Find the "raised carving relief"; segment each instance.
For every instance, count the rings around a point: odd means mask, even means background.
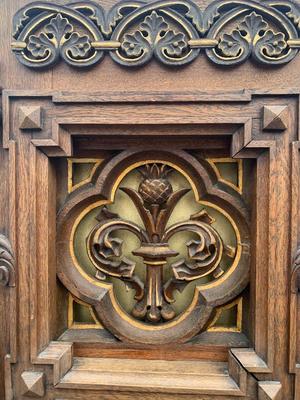
[[[20,129],[25,130],[40,130],[42,127],[41,106],[21,106],[19,109],[19,124]]]
[[[101,165],[102,170],[93,187],[89,184],[79,187],[70,197],[58,216],[58,276],[76,298],[93,305],[97,317],[105,327],[122,340],[144,343],[166,343],[186,340],[202,330],[215,317],[215,307],[227,304],[238,296],[247,284],[249,265],[249,239],[245,213],[246,209],[240,194],[232,188],[228,194],[215,187],[211,180],[217,178],[209,163],[203,162],[208,169],[184,152],[172,155],[179,163],[178,167],[172,162],[157,161],[159,156],[152,161],[141,161],[133,166],[125,151],[121,156],[112,159],[106,166]],[[195,208],[196,213],[184,215],[177,219],[174,209],[191,192],[197,200],[200,194],[203,201],[210,198],[216,201],[216,212],[220,212],[233,231],[233,241],[228,244],[216,227],[214,219],[203,205]],[[131,221],[126,215],[119,216],[117,206],[113,200],[116,190],[128,196],[137,212],[138,220]],[[132,307],[124,309],[114,288],[119,279],[132,290]],[[178,312],[178,292],[182,293],[193,281],[195,286],[191,293],[190,304]],[[135,177],[135,186],[124,186],[117,176],[125,176],[132,170]],[[179,185],[178,176],[189,177],[189,168],[194,168],[195,182],[188,177],[184,186]],[[133,248],[128,252],[128,237],[124,231],[138,239]],[[186,244],[186,250],[176,249],[176,240]],[[76,250],[75,241],[80,246],[80,253]],[[86,226],[84,221],[88,222],[90,229],[81,228]],[[207,189],[212,194],[204,194]],[[82,269],[88,264],[88,270]],[[137,261],[142,258],[142,264]]]
[[[0,285],[5,286],[15,286],[15,276],[14,259],[12,249],[10,244],[6,236],[0,234]]]
[[[107,11],[101,6],[91,1],[73,3],[63,6],[52,3],[35,2],[24,7],[14,17],[14,41],[11,46],[19,61],[26,66],[36,68],[52,66],[61,59],[71,65],[80,67],[93,65],[101,60],[107,51],[116,63],[126,66],[142,66],[154,57],[165,65],[185,65],[196,59],[203,50],[212,62],[222,65],[237,65],[250,58],[262,64],[274,65],[287,63],[295,57],[300,47],[298,24],[300,13],[299,7],[288,0],[259,2],[250,0],[240,1],[218,0],[213,2],[204,10],[191,0],[181,0],[171,1],[162,0],[149,2],[122,1]]]
[[[179,201],[190,189],[182,189],[174,192],[171,184],[168,179],[168,175],[172,173],[172,169],[166,165],[153,163],[146,165],[139,170],[143,178],[137,191],[131,188],[121,188],[131,199],[138,211],[144,224],[145,229],[109,213],[106,209],[102,210],[99,221],[89,236],[88,243],[91,258],[97,270],[96,278],[103,279],[108,275],[117,276],[135,289],[137,302],[132,312],[133,316],[140,319],[146,319],[151,322],[167,321],[173,319],[176,315],[170,304],[175,301],[172,293],[176,290],[182,291],[190,281],[196,280],[213,272],[219,277],[223,274],[220,264],[224,247],[221,237],[211,225],[213,220],[204,209],[189,219],[166,228],[170,215]],[[132,254],[142,257],[147,270],[145,286],[134,272],[135,263],[128,259],[122,257],[118,262],[114,258],[122,256],[122,240],[112,236],[117,230],[128,230],[137,235],[141,243],[141,247],[135,250]],[[182,259],[172,264],[173,277],[163,284],[163,270],[169,258],[176,256],[177,252],[171,249],[168,243],[170,238],[181,231],[189,231],[196,234],[198,240],[191,240],[186,244],[189,260]],[[235,257],[235,249],[230,256]]]
[[[263,111],[263,130],[270,131],[282,131],[286,130],[288,126],[289,116],[289,111],[288,106],[284,105],[278,105],[274,106],[264,106]]]
[[[21,378],[22,390],[22,394],[27,397],[37,398],[41,398],[44,397],[45,391],[45,387],[44,383],[45,375],[43,372],[26,371],[22,373]]]

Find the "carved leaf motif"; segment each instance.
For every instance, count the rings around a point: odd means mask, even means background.
[[[292,4],[288,4],[288,6],[290,9],[290,11],[286,14],[294,23],[297,28],[300,28],[300,15],[299,11],[296,6]]]
[[[176,33],[173,31],[168,31],[160,41],[159,43],[159,47],[165,49],[166,53],[170,56],[174,57],[182,55],[184,49],[186,49],[188,45],[185,39],[185,35],[182,33]]]
[[[160,16],[154,11],[152,11],[151,15],[146,17],[144,20],[140,25],[140,29],[141,31],[145,31],[149,36],[149,42],[153,45],[163,36],[163,32],[168,30],[169,27],[164,18]]]
[[[261,50],[265,50],[265,52],[268,56],[272,57],[280,55],[283,51],[283,50],[287,48],[287,44],[283,33],[274,33],[273,31],[269,30],[268,30],[260,40],[258,44]]]
[[[222,36],[221,40],[218,45],[218,49],[220,50],[222,56],[244,60],[252,53],[257,60],[262,61],[268,57],[275,59],[277,57],[283,54],[283,51],[287,48],[287,44],[284,33],[275,33],[270,29],[268,29],[268,23],[264,20],[262,16],[253,12],[245,17],[244,21],[239,25],[237,29],[233,30],[230,34],[226,33]]]
[[[41,58],[48,56],[52,52],[56,52],[59,56],[59,51],[62,55],[65,51],[70,56],[76,59],[83,58],[88,54],[91,48],[89,37],[86,35],[80,35],[76,32],[73,32],[73,28],[66,17],[64,19],[60,13],[54,18],[52,18],[49,24],[45,26],[44,32],[41,32],[39,36],[30,35],[29,42],[27,48],[34,57]]]
[[[227,34],[227,33],[222,36],[222,39],[219,44],[218,47],[221,51],[223,55],[230,57],[236,57],[240,55],[246,42],[246,41],[238,30],[234,30],[231,34]]]
[[[53,47],[53,43],[43,31],[39,36],[37,36],[31,35],[27,46],[28,49],[34,57],[41,58],[42,58],[46,57]]]
[[[242,56],[243,53],[252,51],[248,44],[254,45],[259,40],[261,40],[262,35],[268,27],[268,25],[264,19],[259,15],[254,12],[250,13],[252,14],[247,15],[238,27],[238,28],[233,30],[230,34],[226,33],[222,36],[220,43],[219,41],[218,49],[221,50],[221,54],[227,57],[237,57]]]
[[[157,14],[154,10],[150,15],[146,16],[144,20],[140,25],[138,30],[132,34],[125,34],[122,44],[122,48],[128,57],[140,57],[147,51],[152,53],[154,49],[157,57],[160,58],[160,52],[166,53],[169,57],[178,57],[182,55],[184,49],[186,49],[188,45],[185,39],[185,35],[181,32],[177,32],[170,30],[168,24],[163,17]],[[151,168],[158,168],[155,164]]]
[[[189,13],[187,13],[187,17],[191,18],[191,19],[193,23],[196,27],[199,32],[203,35],[207,32],[212,25],[216,18],[220,15],[218,11],[218,5],[212,7],[210,7],[204,12],[200,10],[196,13],[193,13],[191,9]]]
[[[53,35],[53,37],[58,45],[60,44],[65,37],[66,34],[71,33],[72,33],[73,29],[72,25],[69,22],[67,18],[63,18],[61,14],[59,14],[54,18],[52,19],[48,25],[46,25],[45,30],[46,33]]]
[[[102,207],[99,213],[96,218],[99,222],[100,221],[108,219],[118,219],[119,217],[119,215],[111,211],[105,206],[103,207]]]
[[[81,36],[76,32],[73,32],[70,37],[66,43],[65,47],[68,52],[69,50],[71,54],[74,58],[78,58],[86,56],[91,48],[90,41],[89,43],[89,38],[87,35]]]
[[[118,261],[108,261],[114,257],[120,257],[122,254],[122,240],[115,238],[113,239],[109,238],[105,238],[103,243],[94,243],[94,254],[96,253],[98,255],[97,259],[102,260],[102,264],[110,267],[112,276],[117,276],[124,277],[128,278],[132,276],[135,266],[134,262],[125,257]],[[104,269],[98,268],[103,272],[108,272]]]
[[[268,27],[268,25],[266,21],[259,15],[254,12],[253,11],[250,15],[246,16],[244,20],[239,26],[239,31],[247,38],[248,42],[252,42],[257,35],[262,31],[265,31]]]
[[[140,31],[137,31],[133,34],[128,34],[124,35],[124,38],[122,44],[122,48],[125,52],[127,56],[132,57],[139,57],[145,52],[150,49],[149,43],[147,39],[144,37]]]
[[[193,260],[199,261],[203,261],[209,257],[211,256],[211,246],[213,246],[212,248],[215,250],[214,246],[212,245],[208,247],[205,242],[204,237],[202,241],[193,240],[188,242],[187,245],[188,253],[189,257]]]
[[[125,52],[127,56],[132,57],[138,57],[142,55],[147,51],[154,48],[156,44],[161,38],[168,29],[168,25],[162,17],[158,15],[155,11],[152,11],[151,15],[146,16],[144,20],[140,25],[138,30],[132,34],[125,34],[122,43],[122,48]]]
[[[143,1],[138,1],[134,0],[136,1],[134,3],[130,1],[124,1],[120,4],[116,4],[108,13],[102,26],[102,30],[105,35],[108,36],[113,32],[113,28],[117,25],[118,22],[124,18],[128,13],[133,12],[137,10],[145,4]],[[98,23],[100,24],[101,19]]]
[[[105,258],[107,259],[113,257],[120,257],[122,253],[122,250],[123,240],[122,240],[118,238],[111,238],[109,234],[106,234],[103,241],[99,246],[97,249],[99,253],[100,254]]]

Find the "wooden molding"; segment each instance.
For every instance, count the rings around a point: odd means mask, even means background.
[[[172,361],[172,369],[170,370],[169,362],[161,360],[150,360],[108,359],[74,358],[74,362],[72,367],[68,373],[62,378],[57,387],[63,389],[90,389],[103,391],[108,389],[114,392],[142,392],[183,394],[197,394],[233,396],[245,396],[245,394],[240,388],[237,382],[228,374],[227,367],[227,363],[217,362],[193,361]],[[120,373],[122,370],[122,379],[120,379]],[[245,384],[244,377],[242,384]]]
[[[258,400],[281,400],[281,390],[282,386],[280,382],[270,381],[263,381],[258,383]]]
[[[231,352],[243,367],[244,369],[250,373],[256,374],[257,373],[267,373],[271,372],[264,360],[261,359],[256,353],[254,349],[248,348],[246,349],[231,349]]]
[[[241,93],[224,95],[224,104],[220,108],[221,94],[217,96],[218,102],[214,102],[214,94],[199,94],[190,101],[190,93],[180,101],[177,94],[178,103],[174,111],[170,98],[150,93],[143,99],[134,93],[125,95],[133,100],[133,105],[118,101],[122,96],[114,94],[110,103],[109,95],[91,94],[76,94],[66,93],[40,92],[7,92],[4,98],[4,141],[10,155],[10,237],[18,262],[18,275],[25,278],[29,271],[31,279],[21,279],[20,293],[26,300],[19,303],[15,297],[10,295],[11,308],[17,311],[11,321],[11,361],[14,365],[12,370],[24,371],[19,365],[40,365],[48,376],[48,365],[54,365],[54,385],[58,384],[72,367],[71,345],[67,344],[66,348],[60,349],[61,343],[51,344],[53,333],[50,328],[53,316],[53,308],[51,302],[51,290],[55,288],[55,257],[49,256],[55,253],[54,241],[56,226],[55,196],[51,188],[55,186],[54,174],[51,163],[52,157],[72,155],[72,145],[80,135],[94,135],[95,142],[117,126],[121,127],[126,137],[126,127],[147,130],[147,137],[155,136],[157,127],[167,137],[179,126],[183,139],[189,130],[193,131],[194,138],[206,138],[207,133],[212,131],[218,135],[230,137],[222,148],[227,150],[230,143],[233,157],[250,158],[255,162],[258,181],[256,186],[257,196],[253,201],[253,228],[256,236],[251,269],[251,287],[254,293],[253,326],[254,333],[251,339],[254,350],[232,352],[230,359],[231,380],[241,382],[237,385],[244,388],[245,375],[260,374],[265,381],[275,369],[276,336],[277,328],[273,318],[276,302],[278,275],[282,278],[282,265],[286,263],[287,238],[276,235],[279,224],[288,231],[287,210],[290,204],[286,197],[289,192],[289,167],[290,145],[296,133],[290,122],[295,116],[297,94],[284,98],[282,91],[279,97],[274,93]],[[279,135],[266,131],[262,133],[262,108],[267,105],[278,105],[288,103],[290,114],[286,130]],[[42,129],[33,131],[31,135],[20,129],[17,116],[19,106],[31,106],[36,104],[43,108]],[[30,324],[30,335],[26,336],[27,346],[20,347],[16,345],[20,332],[25,335]],[[60,398],[60,390],[50,383],[50,390],[55,390],[55,397]],[[45,236],[43,243],[38,240],[42,231]],[[60,362],[65,366],[60,373]],[[29,317],[24,321],[23,313]],[[148,151],[156,150],[153,145]],[[30,238],[27,234],[30,225]],[[42,297],[40,287],[44,288]],[[263,325],[258,321],[266,321]],[[240,364],[239,369],[234,363]]]
[[[34,364],[38,364],[53,365],[53,384],[56,385],[62,378],[72,366],[73,359],[72,350],[72,343],[64,342],[56,342],[52,341],[54,342],[50,342],[46,349],[42,351],[34,361]]]

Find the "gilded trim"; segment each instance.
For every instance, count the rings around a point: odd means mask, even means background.
[[[229,186],[235,190],[240,194],[244,193],[243,192],[243,160],[239,159],[225,158],[208,158],[210,159],[206,159],[212,167],[217,175],[218,181],[222,182]],[[238,170],[237,177],[237,185],[234,184],[230,181],[222,177],[222,175],[219,169],[216,164],[218,163],[236,163],[237,165]]]
[[[68,328],[71,329],[103,329],[103,327],[100,322],[99,322],[91,305],[88,304],[74,297],[69,292],[68,297]],[[94,323],[79,323],[75,321],[74,320],[74,303],[77,303],[86,307],[88,307],[91,316],[94,321]]]
[[[90,182],[96,170],[103,160],[101,159],[92,159],[87,158],[83,159],[79,158],[68,158],[67,163],[68,161],[68,193],[70,193],[74,191],[85,184]],[[91,170],[90,174],[88,178],[82,180],[76,184],[74,184],[73,179],[73,165],[76,164],[82,164],[80,163],[85,164],[94,164],[94,165]]]
[[[207,330],[207,331],[220,332],[242,332],[242,323],[243,303],[243,299],[244,298],[240,297],[235,300],[224,306],[221,306],[216,309],[216,313],[214,317]],[[222,326],[216,325],[224,310],[225,311],[233,308],[237,305],[237,312],[236,325],[234,326]]]

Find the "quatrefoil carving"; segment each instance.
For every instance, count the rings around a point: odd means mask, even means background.
[[[143,153],[135,153],[138,162],[132,162],[132,152],[123,152],[103,167],[93,187],[89,184],[75,191],[67,201],[60,213],[58,226],[59,276],[68,289],[76,296],[94,306],[95,311],[104,326],[120,339],[140,343],[165,343],[177,341],[184,341],[201,331],[212,316],[215,307],[227,303],[238,295],[247,286],[249,265],[249,238],[247,222],[247,210],[240,194],[218,183],[214,171],[207,163],[196,160],[186,152],[161,152],[152,160],[142,161]],[[200,204],[198,212],[170,225],[168,222],[176,206],[192,190],[185,187],[174,190],[169,177],[176,171],[183,173],[189,180],[198,200],[215,201],[217,207],[225,212],[236,233],[236,249],[226,244],[214,226],[214,220]],[[73,247],[74,233],[79,222],[93,204],[102,204],[101,210],[96,217],[94,225],[86,237],[87,252],[95,271],[93,276],[87,276],[76,259]],[[114,194],[117,188],[127,195],[133,205],[137,210],[142,222],[138,224],[110,211],[108,206],[113,202]],[[193,281],[198,281],[205,276],[211,276],[209,284],[197,284],[191,305],[178,316],[173,307],[175,300],[174,294],[177,290],[181,292]],[[123,310],[115,295],[111,277],[121,280],[129,287],[135,290],[135,304],[130,315]],[[127,231],[135,235],[139,241],[139,247],[132,251],[132,255],[140,257],[146,270],[145,278],[141,279],[137,272],[135,260],[123,252],[126,242],[117,236],[119,231]],[[172,237],[183,231],[191,232],[194,236],[186,244],[186,257],[181,257],[172,262],[172,257],[176,257],[179,253],[168,243]],[[125,174],[134,169],[139,172],[140,180],[136,189],[119,185]],[[224,272],[221,262],[223,257],[231,258],[231,267]],[[172,275],[168,280],[164,279],[164,268],[170,268]]]

